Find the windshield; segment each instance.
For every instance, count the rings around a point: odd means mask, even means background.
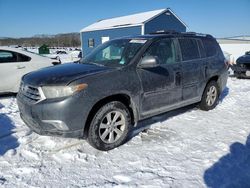
[[[144,39],[120,39],[118,40],[113,40],[105,43],[96,48],[94,51],[80,61],[80,63],[90,63],[97,64],[103,66],[117,67],[127,65],[135,55],[144,44],[147,41]]]

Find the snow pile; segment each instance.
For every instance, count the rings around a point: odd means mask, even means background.
[[[210,186],[215,187],[231,186],[238,187],[249,187],[250,163],[250,140],[248,136],[250,131],[250,102],[250,85],[249,80],[240,80],[233,78],[229,78],[227,87],[222,93],[219,105],[214,110],[207,112],[201,111],[193,106],[187,107],[164,114],[139,123],[139,127],[134,130],[130,140],[122,146],[109,152],[103,152],[95,150],[84,140],[59,138],[55,137],[40,136],[29,131],[19,118],[15,97],[0,98],[0,186],[9,187],[122,187],[198,187]],[[146,132],[141,131],[148,128]]]
[[[57,59],[59,58],[62,64],[63,63],[71,63],[75,61],[78,61],[80,58],[78,56],[80,52],[77,50],[71,50],[74,48],[66,48],[64,49],[50,49],[50,54],[46,54],[42,55],[45,56],[49,58],[53,58]],[[38,54],[38,49],[37,47],[35,48],[27,48],[27,51],[31,51],[30,52]],[[65,54],[56,54],[57,51],[64,51],[67,53]]]
[[[220,44],[221,49],[226,52],[230,54],[231,54],[231,60],[232,62],[236,62],[237,58],[243,55],[245,55],[245,52],[250,51],[250,44]]]

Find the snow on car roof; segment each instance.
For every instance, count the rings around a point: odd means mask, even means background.
[[[20,48],[10,47],[0,46],[0,50],[6,50],[16,52],[25,54],[23,53],[28,53],[30,52],[23,50],[25,49]]]
[[[31,52],[32,51],[27,51],[21,48],[9,47],[4,46],[0,46],[0,50],[4,50],[9,51],[20,53],[26,55],[30,57],[34,57],[45,58],[47,59],[49,57],[46,57],[37,53]]]

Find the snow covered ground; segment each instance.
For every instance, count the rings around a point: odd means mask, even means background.
[[[245,54],[245,52],[250,51],[250,45],[249,43],[247,44],[220,44],[221,49],[226,52],[230,54],[231,55],[230,60],[235,63],[238,57],[239,57]]]
[[[66,49],[50,49],[50,54],[46,55],[43,55],[50,58],[55,58],[59,57],[62,64],[63,63],[71,63],[75,61],[78,61],[79,60],[78,55],[79,55],[79,51],[75,50],[69,50],[69,48],[64,48]],[[27,50],[31,52],[39,54],[38,53],[38,48],[27,48]],[[56,51],[64,51],[68,54],[56,54]]]
[[[122,146],[109,152],[103,152],[95,150],[84,140],[42,136],[33,133],[24,125],[19,116],[15,96],[0,97],[0,187],[112,187],[224,187],[250,187],[250,114],[250,80],[229,78],[227,87],[222,93],[219,105],[214,110],[207,112],[201,111],[194,106],[190,106],[161,115],[139,123],[139,127],[134,130],[130,140]],[[142,132],[145,128],[149,130]]]

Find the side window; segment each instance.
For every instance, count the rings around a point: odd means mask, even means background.
[[[89,38],[88,41],[88,47],[90,48],[94,48],[95,44],[94,43],[94,39],[93,38]]]
[[[112,45],[110,46],[109,46],[105,48],[98,54],[97,55],[95,59],[97,61],[114,60],[120,60],[123,52],[124,48],[123,46],[116,45]]]
[[[210,39],[204,38],[202,39],[204,48],[205,48],[206,56],[209,57],[216,55],[217,51],[217,45],[214,43],[216,42]]]
[[[18,62],[27,62],[31,60],[31,58],[27,56],[22,54],[18,54]]]
[[[149,47],[144,55],[145,56],[153,56],[158,58],[160,64],[171,64],[176,62],[176,52],[174,42],[172,39],[162,39],[160,40],[155,42]]]
[[[0,63],[6,63],[13,62],[17,62],[17,54],[7,51],[2,51],[1,49],[0,54]]]
[[[197,59],[201,56],[199,56],[199,52],[197,43],[195,39],[183,38],[178,40],[180,41],[179,42],[182,56],[182,60],[185,61],[196,59]]]
[[[206,56],[206,55],[204,47],[202,42],[199,38],[199,40],[197,40],[200,53],[201,58],[207,57]]]

